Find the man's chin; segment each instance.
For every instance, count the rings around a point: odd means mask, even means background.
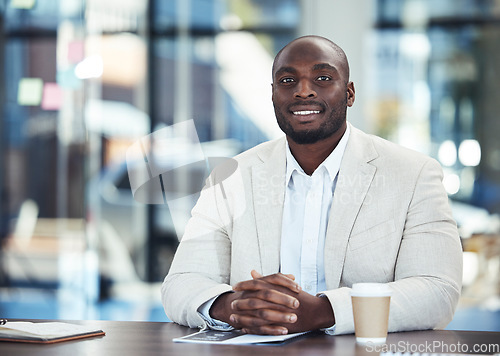
[[[313,131],[315,132],[308,131],[305,131],[301,132],[295,132],[288,134],[287,133],[287,137],[293,141],[295,143],[300,145],[313,144],[323,139],[324,139],[321,135],[320,133]]]

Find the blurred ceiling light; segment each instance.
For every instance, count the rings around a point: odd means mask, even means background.
[[[461,163],[465,166],[469,166],[473,167],[479,165],[481,158],[481,148],[479,143],[477,140],[469,139],[470,140],[465,140],[460,144],[458,152],[458,156]]]
[[[457,157],[457,151],[456,146],[454,142],[450,140],[445,140],[447,141],[442,142],[439,148],[438,153],[438,158],[441,163],[442,164],[449,167],[454,165],[456,163]]]
[[[401,36],[400,43],[400,50],[402,54],[409,58],[412,58],[418,60],[425,60],[429,57],[431,50],[431,44],[429,40],[427,35],[423,33],[406,33]]]
[[[224,15],[221,19],[219,24],[221,28],[222,29],[226,31],[237,30],[241,29],[243,27],[243,23],[241,19],[238,15],[232,13],[230,14]]]
[[[407,0],[404,4],[402,14],[402,22],[404,27],[409,28],[421,29],[426,27],[429,20],[429,16],[427,6],[427,2],[419,0]]]
[[[82,79],[98,78],[102,76],[103,72],[103,61],[100,55],[93,55],[86,58],[75,67],[75,74],[77,78]]]
[[[458,175],[454,174],[449,174],[444,177],[443,182],[444,187],[446,191],[449,195],[453,195],[457,193],[460,189],[460,179]]]
[[[11,0],[10,5],[12,8],[23,9],[31,9],[35,6],[36,0]]]

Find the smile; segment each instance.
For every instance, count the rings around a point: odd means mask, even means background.
[[[293,111],[293,114],[296,115],[304,116],[305,115],[318,114],[322,111],[316,110],[312,111],[310,110],[305,110],[303,111]]]

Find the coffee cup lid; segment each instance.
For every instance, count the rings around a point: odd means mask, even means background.
[[[389,296],[392,294],[392,290],[388,284],[382,283],[356,283],[352,285],[351,294],[353,296]]]

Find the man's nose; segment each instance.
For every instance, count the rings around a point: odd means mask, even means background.
[[[312,84],[307,81],[302,81],[297,84],[296,88],[295,97],[300,98],[307,98],[316,97],[317,93],[314,90]]]

